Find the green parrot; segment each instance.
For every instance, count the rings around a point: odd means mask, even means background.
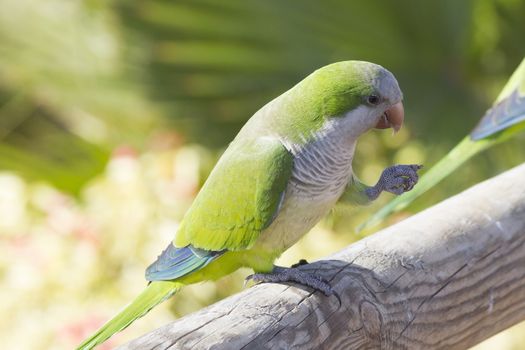
[[[441,181],[469,159],[478,153],[510,138],[525,128],[525,58],[523,60],[500,93],[493,105],[485,114],[474,129],[444,157],[440,161],[427,171],[418,183],[417,189],[396,198],[388,203],[357,228],[360,230],[378,224],[391,214],[405,208],[414,200]]]
[[[215,280],[242,267],[250,267],[255,273],[246,278],[257,282],[293,282],[318,290],[328,297],[335,294],[329,283],[316,275],[294,268],[274,266],[274,261],[314,226],[339,200],[363,203],[375,200],[382,191],[399,194],[412,189],[418,180],[419,165],[396,165],[385,169],[376,185],[368,187],[353,176],[352,161],[358,137],[373,128],[392,128],[397,131],[402,125],[404,117],[401,91],[395,78],[389,71],[379,65],[360,61],[343,61],[320,68],[293,87],[264,106],[251,117],[221,157],[180,224],[174,239],[146,271],[146,279],[151,283],[130,304],[80,345],[78,349],[89,349],[100,344],[185,286],[207,280]]]

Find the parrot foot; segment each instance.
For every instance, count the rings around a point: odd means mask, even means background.
[[[381,175],[380,179],[376,185],[367,189],[366,192],[367,196],[372,200],[376,199],[382,191],[386,191],[398,195],[413,189],[419,178],[417,171],[424,167],[421,165],[413,164],[411,165],[396,165],[386,168]]]
[[[328,281],[314,274],[303,271],[293,267],[290,268],[275,266],[272,272],[268,273],[256,273],[246,277],[246,282],[252,280],[259,283],[271,283],[294,282],[311,288],[322,293],[326,296],[336,296],[341,305],[341,301],[339,296],[331,286]],[[303,265],[307,262],[303,258],[298,264]]]

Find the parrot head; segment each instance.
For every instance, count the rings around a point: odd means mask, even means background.
[[[363,61],[342,61],[325,66],[314,72],[302,82],[302,93],[315,96],[315,100],[320,101],[321,114],[325,119],[338,120],[341,128],[347,126],[352,129],[353,133],[357,136],[373,128],[383,129],[390,128],[397,132],[401,128],[404,118],[404,111],[402,101],[403,96],[396,79],[391,72],[379,65]]]

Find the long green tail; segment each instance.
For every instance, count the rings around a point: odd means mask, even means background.
[[[171,296],[179,290],[182,286],[181,282],[165,281],[156,281],[148,285],[142,293],[138,296],[118,314],[106,323],[95,333],[79,345],[77,350],[84,350],[91,349],[107,340],[116,333],[124,329],[137,319],[141,317],[154,307]]]

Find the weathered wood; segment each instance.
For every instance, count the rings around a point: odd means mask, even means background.
[[[266,284],[258,285],[149,333],[125,345],[121,349],[311,349],[464,349],[477,343],[525,318],[525,164],[470,189],[406,220],[358,242],[326,259],[301,268],[317,271],[330,281],[341,297],[342,304],[334,297],[328,298],[316,292],[293,285]]]

